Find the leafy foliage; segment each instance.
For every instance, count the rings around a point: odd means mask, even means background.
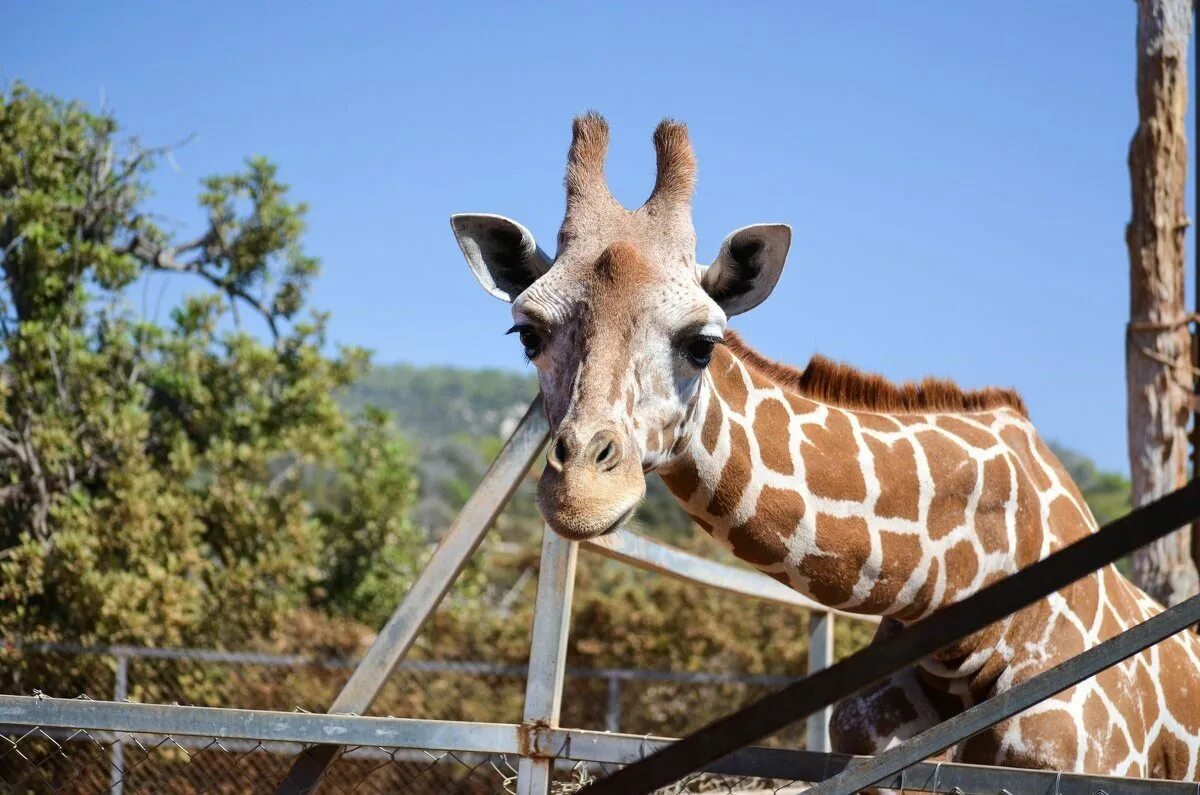
[[[268,632],[281,618],[312,599],[334,610],[376,619],[380,603],[393,604],[411,573],[415,534],[405,518],[415,488],[409,458],[381,414],[366,412],[350,420],[332,396],[361,376],[368,360],[359,349],[326,356],[325,316],[304,309],[317,262],[301,250],[305,206],[291,201],[272,164],[253,158],[240,173],[206,179],[198,202],[209,220],[203,235],[174,243],[146,207],[147,177],[164,151],[116,142],[117,122],[17,85],[0,101],[0,472],[0,633],[95,642],[119,641],[158,644],[234,644]],[[183,301],[162,326],[134,314],[123,291],[149,272],[192,274],[210,289]],[[319,479],[323,489],[302,488]]]

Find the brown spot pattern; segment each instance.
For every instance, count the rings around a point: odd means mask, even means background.
[[[707,513],[719,517],[728,515],[736,508],[751,479],[751,471],[747,437],[742,427],[736,423],[729,423],[729,431],[731,435],[732,451],[728,461],[725,466],[707,509]]]
[[[976,509],[975,526],[977,536],[985,553],[993,553],[1006,549],[1008,545],[1008,535],[1006,521],[1006,510],[1010,492],[1011,473],[1003,457],[998,456],[987,460],[983,465],[983,483],[980,499]]]
[[[719,440],[719,433],[721,428],[723,413],[719,403],[715,400],[709,400],[701,432],[701,442],[708,453],[714,453]]]
[[[1021,465],[1032,479],[1034,485],[1040,492],[1049,489],[1052,484],[1048,476],[1037,462],[1029,445],[1029,439],[1025,432],[1013,426],[1008,426],[999,433],[1009,449],[1013,451]]]
[[[806,481],[809,489],[817,496],[829,499],[853,501],[863,501],[866,497],[865,481],[857,457],[858,449],[849,420],[840,412],[830,411],[825,424],[821,426],[810,424],[803,427],[806,438],[801,447],[806,473]]]
[[[919,519],[920,486],[914,449],[908,440],[901,438],[890,445],[866,435],[865,441],[873,460],[876,478],[880,485],[880,494],[875,506],[875,514],[882,518],[897,518],[914,521]]]
[[[999,443],[998,437],[994,434],[956,417],[944,415],[937,418],[936,424],[950,433],[958,437],[972,447],[983,450],[993,447]]]
[[[974,546],[967,540],[962,540],[945,552],[946,573],[948,589],[948,594],[952,596],[957,594],[965,589],[971,584],[978,572],[979,562]]]
[[[781,561],[787,554],[786,540],[791,537],[804,514],[804,503],[792,492],[765,486],[759,494],[753,521],[732,528],[729,532],[729,542],[736,556],[756,566],[766,566]]]
[[[901,430],[901,424],[893,418],[884,415],[869,413],[858,413],[856,417],[860,425],[864,428],[878,432],[891,433]]]
[[[790,452],[789,413],[786,407],[777,400],[769,399],[761,402],[756,408],[752,430],[758,442],[763,464],[773,471],[786,475],[794,474],[794,466]]]
[[[816,520],[816,541],[820,554],[806,555],[798,566],[800,573],[811,581],[815,598],[825,604],[841,604],[851,597],[853,588],[857,581],[862,564],[866,559],[870,544],[866,520],[859,518],[844,519],[820,513]]]
[[[660,471],[660,475],[671,493],[685,505],[689,502],[701,482],[695,461],[690,457],[684,457],[668,469]]]
[[[744,414],[748,395],[748,391],[739,366],[730,353],[722,346],[718,346],[714,352],[712,362],[710,366],[714,373],[714,381],[718,392],[732,411],[738,414]]]
[[[925,452],[934,486],[934,495],[929,514],[929,531],[931,539],[937,540],[943,537],[966,521],[966,509],[974,489],[977,472],[976,464],[961,447],[935,431],[922,431],[917,434],[918,442]]]
[[[922,557],[921,540],[914,535],[883,531],[879,533],[882,552],[882,562],[880,576],[862,606],[873,612],[880,612],[893,606],[900,591],[907,583],[910,577],[917,569]]]

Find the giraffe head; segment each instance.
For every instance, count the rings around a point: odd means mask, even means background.
[[[463,214],[452,217],[452,227],[473,273],[487,292],[512,304],[513,331],[536,368],[552,434],[537,497],[540,510],[551,527],[568,538],[583,539],[613,531],[631,514],[645,493],[645,473],[669,463],[687,443],[702,376],[715,344],[721,342],[728,317],[749,310],[768,297],[780,274],[790,242],[790,228],[779,224],[748,226],[729,235],[711,266],[697,266],[690,204],[695,181],[695,160],[685,125],[664,120],[654,132],[658,176],[645,205],[632,212],[616,202],[606,186],[603,165],[609,138],[607,123],[596,114],[575,119],[566,175],[567,205],[554,259],[546,255],[523,225],[497,215]]]

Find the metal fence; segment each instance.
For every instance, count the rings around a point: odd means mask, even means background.
[[[511,793],[541,795],[553,792],[647,792],[662,784],[665,792],[792,792],[818,781],[820,792],[851,792],[872,783],[913,792],[974,793],[1196,793],[1196,784],[917,761],[968,735],[974,726],[989,725],[1039,695],[1063,687],[1199,618],[1200,596],[1074,659],[1048,680],[1030,679],[1031,687],[982,703],[934,730],[873,759],[828,754],[827,707],[837,698],[1039,598],[1200,514],[1200,482],[1159,501],[937,615],[827,669],[832,657],[832,623],[839,615],[756,573],[718,564],[627,532],[581,545],[544,531],[529,656],[519,717],[504,721],[367,716],[386,707],[393,671],[418,671],[404,656],[543,446],[549,432],[539,399],[535,401],[361,662],[330,684],[329,714],[317,715],[273,705],[267,709],[247,709],[253,700],[244,695],[238,709],[124,702],[119,681],[136,688],[130,654],[114,670],[113,700],[63,699],[37,695],[0,695],[0,785],[10,792],[390,792]],[[576,702],[611,706],[611,688],[629,687],[629,675],[606,678],[607,697],[564,688],[566,647],[577,557],[581,547],[666,575],[810,611],[809,676],[680,742],[661,737],[562,727]],[[744,747],[746,736],[755,739],[806,715],[809,749]],[[429,670],[428,688],[455,674]],[[505,702],[500,691],[477,695],[471,700]]]
[[[89,698],[221,707],[323,711],[359,661],[354,659],[186,648],[155,648],[123,645],[94,646],[66,643],[26,643],[10,638],[0,640],[0,693],[19,695],[37,692],[50,697],[74,697],[83,693]],[[648,732],[659,730],[663,715],[680,701],[718,703],[725,710],[794,682],[797,677],[762,674],[664,671],[633,668],[567,667],[564,688],[573,694],[571,710],[574,725],[608,731]],[[483,661],[405,660],[398,665],[373,711],[429,719],[516,722],[529,666]],[[419,702],[389,698],[389,693],[415,693],[423,694]],[[679,730],[698,728],[710,713],[703,711]],[[783,741],[803,746],[805,737],[797,733]],[[493,697],[485,702],[479,694],[487,692]]]
[[[329,716],[40,698],[14,709],[11,697],[0,697],[0,711],[39,722],[40,726],[0,740],[0,769],[16,772],[0,784],[4,792],[101,792],[115,788],[128,792],[272,792],[296,756],[302,756],[333,729],[344,743],[321,781],[322,792],[391,793],[517,793],[519,760],[536,748],[521,746],[531,740],[538,749],[579,743],[578,760],[560,760],[549,772],[550,791],[562,794],[577,791],[660,742],[655,739],[572,729],[525,736],[515,725]],[[694,774],[668,792],[794,792],[801,786],[798,782],[741,774]],[[112,764],[112,751],[118,740],[126,750],[120,765]],[[83,724],[127,727],[125,733],[79,727]],[[152,726],[172,733],[151,733],[135,730]]]

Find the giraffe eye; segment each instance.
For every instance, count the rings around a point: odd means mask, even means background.
[[[517,333],[527,358],[532,359],[536,357],[541,351],[543,345],[543,341],[540,334],[536,328],[527,324],[517,324],[507,331],[508,334]]]
[[[696,337],[686,343],[684,349],[685,356],[692,364],[699,368],[705,368],[710,362],[714,347],[719,340],[711,337]]]

